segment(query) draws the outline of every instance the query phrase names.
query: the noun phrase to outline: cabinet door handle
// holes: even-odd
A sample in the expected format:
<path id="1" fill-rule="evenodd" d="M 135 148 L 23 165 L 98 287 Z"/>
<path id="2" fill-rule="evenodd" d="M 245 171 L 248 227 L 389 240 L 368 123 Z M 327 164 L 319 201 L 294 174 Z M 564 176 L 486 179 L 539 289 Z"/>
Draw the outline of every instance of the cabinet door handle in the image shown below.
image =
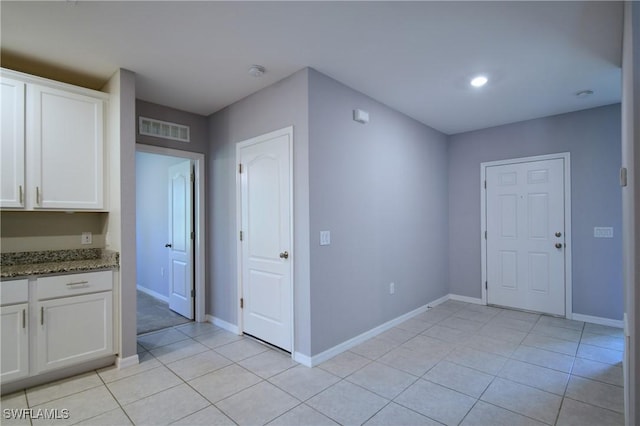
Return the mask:
<path id="1" fill-rule="evenodd" d="M 26 309 L 23 309 L 22 312 L 22 327 L 23 329 L 26 328 Z"/>
<path id="2" fill-rule="evenodd" d="M 19 185 L 19 203 L 22 204 L 23 204 L 23 189 L 22 185 Z"/>
<path id="3" fill-rule="evenodd" d="M 44 325 L 44 307 L 41 307 L 41 325 Z"/>
<path id="4" fill-rule="evenodd" d="M 36 204 L 39 205 L 40 203 L 40 191 L 38 186 L 36 186 Z"/>
<path id="5" fill-rule="evenodd" d="M 72 287 L 73 286 L 78 286 L 87 287 L 89 282 L 87 281 L 79 281 L 75 282 L 71 282 L 66 284 L 66 286 Z"/>

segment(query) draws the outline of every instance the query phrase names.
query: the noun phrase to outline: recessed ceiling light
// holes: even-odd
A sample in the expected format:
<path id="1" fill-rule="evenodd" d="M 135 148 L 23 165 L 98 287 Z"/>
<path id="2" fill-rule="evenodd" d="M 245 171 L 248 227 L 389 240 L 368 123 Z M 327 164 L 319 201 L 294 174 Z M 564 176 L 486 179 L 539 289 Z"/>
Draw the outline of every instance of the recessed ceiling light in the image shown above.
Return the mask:
<path id="1" fill-rule="evenodd" d="M 487 77 L 481 75 L 473 78 L 470 82 L 471 85 L 475 87 L 481 87 L 485 85 L 488 81 Z"/>
<path id="2" fill-rule="evenodd" d="M 249 67 L 248 72 L 251 76 L 256 77 L 260 77 L 266 72 L 265 67 L 264 67 L 260 65 L 253 65 Z"/>
<path id="3" fill-rule="evenodd" d="M 577 92 L 576 91 L 575 95 L 580 98 L 585 98 L 593 94 L 595 92 L 591 90 L 582 90 Z"/>

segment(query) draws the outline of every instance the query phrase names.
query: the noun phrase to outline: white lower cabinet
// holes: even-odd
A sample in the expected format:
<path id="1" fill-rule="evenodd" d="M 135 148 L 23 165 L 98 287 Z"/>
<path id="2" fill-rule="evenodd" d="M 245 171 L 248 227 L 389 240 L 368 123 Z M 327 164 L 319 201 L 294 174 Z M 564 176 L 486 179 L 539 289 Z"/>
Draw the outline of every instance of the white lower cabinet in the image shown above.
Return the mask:
<path id="1" fill-rule="evenodd" d="M 1 371 L 0 380 L 5 383 L 93 360 L 114 354 L 113 321 L 113 271 L 101 271 L 39 278 L 35 280 L 21 280 L 2 282 L 0 286 L 3 306 L 0 307 L 1 317 Z"/>
<path id="2" fill-rule="evenodd" d="M 28 322 L 29 312 L 27 303 L 13 305 L 0 307 L 1 341 L 1 356 L 0 360 L 1 368 L 0 381 L 5 382 L 27 377 L 29 374 L 29 358 L 28 343 L 29 339 L 28 326 Z"/>
<path id="3" fill-rule="evenodd" d="M 42 372 L 75 364 L 81 362 L 112 354 L 113 349 L 112 292 L 108 291 L 99 293 L 68 297 L 38 302 L 39 323 L 37 329 L 37 371 Z"/>

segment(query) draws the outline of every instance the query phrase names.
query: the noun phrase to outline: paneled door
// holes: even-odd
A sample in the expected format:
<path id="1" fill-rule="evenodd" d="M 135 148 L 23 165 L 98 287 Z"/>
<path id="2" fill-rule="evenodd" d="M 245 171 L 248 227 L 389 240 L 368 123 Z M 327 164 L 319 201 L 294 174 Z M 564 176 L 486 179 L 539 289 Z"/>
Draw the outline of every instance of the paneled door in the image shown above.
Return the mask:
<path id="1" fill-rule="evenodd" d="M 189 319 L 194 319 L 193 242 L 193 193 L 191 161 L 186 160 L 170 167 L 168 175 L 169 188 L 169 241 L 166 245 L 169 250 L 169 305 L 170 309 Z"/>
<path id="2" fill-rule="evenodd" d="M 564 158 L 490 166 L 486 168 L 486 224 L 487 302 L 491 304 L 565 316 L 565 185 Z"/>
<path id="3" fill-rule="evenodd" d="M 292 240 L 291 157 L 292 129 L 288 128 L 240 143 L 238 149 L 239 194 L 241 217 L 240 256 L 242 327 L 244 332 L 288 351 L 292 351 Z"/>

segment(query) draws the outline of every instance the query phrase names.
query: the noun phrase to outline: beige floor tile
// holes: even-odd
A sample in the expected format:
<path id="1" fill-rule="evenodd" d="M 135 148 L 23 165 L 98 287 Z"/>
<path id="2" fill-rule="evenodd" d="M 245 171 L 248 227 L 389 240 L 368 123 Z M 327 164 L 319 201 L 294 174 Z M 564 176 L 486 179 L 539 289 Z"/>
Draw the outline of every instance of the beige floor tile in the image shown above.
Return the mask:
<path id="1" fill-rule="evenodd" d="M 537 334 L 543 335 L 560 339 L 575 342 L 579 342 L 582 334 L 581 330 L 569 329 L 571 328 L 558 327 L 542 324 L 537 324 L 530 330 Z"/>
<path id="2" fill-rule="evenodd" d="M 423 321 L 419 320 L 414 317 L 403 322 L 397 325 L 396 327 L 405 330 L 416 333 L 417 334 L 422 332 L 429 328 L 433 324 Z"/>
<path id="3" fill-rule="evenodd" d="M 462 344 L 466 342 L 469 337 L 473 335 L 473 333 L 442 326 L 437 324 L 424 331 L 422 335 L 455 344 Z"/>
<path id="4" fill-rule="evenodd" d="M 581 343 L 604 348 L 620 351 L 624 351 L 624 338 L 621 337 L 605 335 L 586 332 L 583 332 Z"/>
<path id="5" fill-rule="evenodd" d="M 513 353 L 512 358 L 521 361 L 544 367 L 553 369 L 567 373 L 570 372 L 574 361 L 574 357 L 567 355 L 527 346 L 521 346 Z"/>
<path id="6" fill-rule="evenodd" d="M 608 364 L 581 358 L 576 358 L 572 371 L 572 374 L 578 376 L 618 386 L 623 386 L 623 369 L 621 366 Z"/>
<path id="7" fill-rule="evenodd" d="M 239 364 L 248 370 L 261 377 L 266 379 L 298 365 L 291 357 L 289 354 L 285 354 L 272 350 L 268 350 L 252 357 L 240 361 Z"/>
<path id="8" fill-rule="evenodd" d="M 310 368 L 303 366 L 298 366 L 287 370 L 269 379 L 271 383 L 302 401 L 304 401 L 319 393 L 340 380 L 340 378 L 320 368 Z"/>
<path id="9" fill-rule="evenodd" d="M 452 316 L 455 317 L 464 319 L 476 322 L 485 323 L 489 322 L 493 318 L 497 315 L 497 313 L 487 312 L 481 312 L 474 310 L 466 308 L 460 311 L 459 311 Z"/>
<path id="10" fill-rule="evenodd" d="M 172 423 L 172 425 L 193 426 L 235 426 L 234 422 L 217 408 L 214 405 L 210 405 L 203 409 Z"/>
<path id="11" fill-rule="evenodd" d="M 566 397 L 620 413 L 624 413 L 624 391 L 622 387 L 611 385 L 604 383 L 578 377 L 572 376 L 569 381 L 566 393 Z"/>
<path id="12" fill-rule="evenodd" d="M 509 309 L 504 309 L 500 312 L 500 316 L 505 318 L 518 320 L 519 321 L 523 321 L 532 323 L 536 323 L 540 319 L 541 315 L 532 313 Z"/>
<path id="13" fill-rule="evenodd" d="M 582 358 L 589 359 L 595 361 L 606 363 L 614 365 L 621 365 L 623 357 L 623 352 L 615 350 L 580 343 L 576 356 Z"/>
<path id="14" fill-rule="evenodd" d="M 319 367 L 339 377 L 346 377 L 371 362 L 369 359 L 350 351 L 346 351 L 319 365 Z"/>
<path id="15" fill-rule="evenodd" d="M 565 398 L 556 424 L 558 426 L 623 426 L 625 423 L 624 416 L 618 413 L 567 398 Z"/>
<path id="16" fill-rule="evenodd" d="M 396 343 L 396 344 L 400 344 L 404 343 L 417 335 L 418 333 L 414 331 L 411 331 L 396 327 L 394 327 L 380 334 L 378 337 L 385 339 L 390 340 Z"/>
<path id="17" fill-rule="evenodd" d="M 487 324 L 489 326 L 496 326 L 527 333 L 534 327 L 535 323 L 530 321 L 513 318 L 506 316 L 501 314 L 491 319 Z"/>
<path id="18" fill-rule="evenodd" d="M 584 332 L 598 334 L 607 335 L 617 337 L 624 337 L 623 329 L 622 328 L 606 326 L 604 325 L 589 323 L 585 323 Z"/>
<path id="19" fill-rule="evenodd" d="M 29 406 L 32 407 L 38 405 L 70 395 L 103 385 L 103 383 L 95 372 L 87 373 L 28 389 L 26 393 Z"/>
<path id="20" fill-rule="evenodd" d="M 237 362 L 269 350 L 267 346 L 247 338 L 240 339 L 241 340 L 218 347 L 215 350 L 219 353 L 232 361 Z"/>
<path id="21" fill-rule="evenodd" d="M 368 426 L 387 426 L 391 425 L 396 426 L 437 426 L 442 424 L 438 422 L 400 405 L 391 402 L 365 423 Z"/>
<path id="22" fill-rule="evenodd" d="M 184 380 L 187 381 L 222 368 L 232 364 L 233 362 L 212 350 L 207 350 L 207 351 L 167 364 L 167 367 Z"/>
<path id="23" fill-rule="evenodd" d="M 433 324 L 439 323 L 441 321 L 453 315 L 455 312 L 443 311 L 439 311 L 432 309 L 427 310 L 427 311 L 417 315 L 413 318 L 421 321 Z"/>
<path id="24" fill-rule="evenodd" d="M 265 424 L 293 408 L 301 402 L 268 382 L 262 382 L 217 403 L 217 407 L 228 416 L 237 423 L 241 425 L 252 425 Z"/>
<path id="25" fill-rule="evenodd" d="M 578 342 L 573 342 L 530 332 L 522 343 L 524 345 L 561 353 L 572 356 L 575 356 L 578 348 Z"/>
<path id="26" fill-rule="evenodd" d="M 208 347 L 192 339 L 188 339 L 150 350 L 151 354 L 157 358 L 162 363 L 166 364 L 210 350 Z"/>
<path id="27" fill-rule="evenodd" d="M 518 345 L 517 343 L 507 341 L 498 339 L 492 337 L 476 335 L 473 335 L 468 338 L 464 345 L 473 349 L 506 357 L 509 357 L 517 349 Z"/>
<path id="28" fill-rule="evenodd" d="M 155 368 L 107 384 L 109 389 L 117 399 L 121 405 L 125 405 L 180 384 L 181 380 L 177 376 L 164 366 Z"/>
<path id="29" fill-rule="evenodd" d="M 382 363 L 410 374 L 419 377 L 421 376 L 438 363 L 442 358 L 442 356 L 430 356 L 426 354 L 408 349 L 403 347 L 400 347 L 391 351 L 377 360 Z"/>
<path id="30" fill-rule="evenodd" d="M 478 401 L 464 419 L 460 426 L 543 426 L 545 424 L 533 419 L 521 415 L 516 413 L 482 401 Z"/>
<path id="31" fill-rule="evenodd" d="M 350 351 L 367 358 L 373 360 L 377 359 L 390 351 L 396 347 L 397 347 L 397 343 L 392 340 L 384 338 L 379 337 L 375 337 L 364 342 L 350 349 Z"/>
<path id="32" fill-rule="evenodd" d="M 454 363 L 478 370 L 491 375 L 496 375 L 502 368 L 508 359 L 501 356 L 480 351 L 471 348 L 463 347 L 454 350 L 447 356 L 447 360 Z"/>
<path id="33" fill-rule="evenodd" d="M 456 316 L 451 317 L 447 318 L 438 323 L 439 325 L 463 331 L 469 333 L 473 333 L 479 330 L 479 329 L 486 324 L 483 322 L 473 321 L 466 319 L 460 318 Z"/>
<path id="34" fill-rule="evenodd" d="M 528 331 L 523 331 L 507 327 L 503 325 L 492 322 L 489 322 L 476 333 L 479 335 L 486 336 L 494 338 L 499 340 L 503 340 L 514 343 L 520 344 L 528 334 Z"/>
<path id="35" fill-rule="evenodd" d="M 172 328 L 138 336 L 138 343 L 148 350 L 154 349 L 163 346 L 177 342 L 183 340 L 189 339 L 188 336 Z"/>
<path id="36" fill-rule="evenodd" d="M 258 383 L 263 380 L 254 374 L 235 364 L 229 366 L 204 375 L 190 381 L 189 384 L 197 391 L 211 402 L 215 403 L 253 385 Z"/>
<path id="37" fill-rule="evenodd" d="M 315 410 L 305 404 L 300 404 L 269 423 L 270 426 L 298 426 L 302 425 L 325 426 L 336 426 L 337 423 Z"/>
<path id="38" fill-rule="evenodd" d="M 564 394 L 569 378 L 569 374 L 539 366 L 516 360 L 509 360 L 498 375 L 503 378 L 562 396 Z"/>
<path id="39" fill-rule="evenodd" d="M 43 409 L 47 410 L 64 409 L 68 410 L 69 417 L 66 419 L 60 419 L 53 422 L 49 420 L 33 420 L 32 425 L 49 424 L 54 424 L 60 426 L 70 425 L 99 415 L 118 408 L 118 404 L 109 392 L 104 386 L 100 386 L 39 405 L 32 406 L 33 410 Z"/>
<path id="40" fill-rule="evenodd" d="M 404 348 L 435 358 L 443 358 L 449 354 L 456 346 L 456 344 L 433 338 L 422 334 L 417 336 L 401 345 L 400 348 Z"/>
<path id="41" fill-rule="evenodd" d="M 417 377 L 396 369 L 377 362 L 373 362 L 345 379 L 349 381 L 388 399 L 393 399 L 418 379 Z"/>
<path id="42" fill-rule="evenodd" d="M 496 378 L 481 397 L 481 400 L 501 407 L 548 424 L 553 424 L 558 414 L 561 405 L 562 397 L 537 389 L 500 378 Z"/>
<path id="43" fill-rule="evenodd" d="M 571 320 L 543 315 L 542 315 L 538 321 L 538 324 L 551 326 L 558 327 L 568 328 L 581 331 L 583 330 L 585 323 L 581 321 Z"/>
<path id="44" fill-rule="evenodd" d="M 174 328 L 177 329 L 176 330 L 190 337 L 194 337 L 219 331 L 223 330 L 219 327 L 207 322 L 191 322 Z"/>
<path id="45" fill-rule="evenodd" d="M 494 376 L 469 368 L 446 361 L 441 361 L 423 376 L 424 379 L 451 389 L 475 398 L 479 397 L 489 385 L 494 378 Z"/>
<path id="46" fill-rule="evenodd" d="M 345 381 L 341 381 L 320 393 L 307 401 L 308 405 L 327 416 L 341 425 L 361 425 L 386 405 L 389 401 L 377 395 L 358 386 Z"/>
<path id="47" fill-rule="evenodd" d="M 165 425 L 194 413 L 209 405 L 209 402 L 187 385 L 183 383 L 181 385 L 171 388 L 124 406 L 124 409 L 135 425 L 139 426 L 144 425 Z"/>
<path id="48" fill-rule="evenodd" d="M 202 335 L 196 336 L 195 335 L 194 339 L 199 342 L 210 348 L 216 348 L 234 342 L 244 339 L 242 338 L 244 337 L 223 330 L 215 332 Z"/>
<path id="49" fill-rule="evenodd" d="M 1 406 L 3 410 L 1 419 L 2 419 L 1 424 L 8 426 L 20 425 L 28 426 L 32 425 L 30 419 L 24 415 L 24 412 L 9 411 L 8 415 L 4 410 L 20 410 L 29 408 L 28 407 L 25 390 L 1 396 Z"/>
<path id="50" fill-rule="evenodd" d="M 115 409 L 107 412 L 97 416 L 90 418 L 76 424 L 76 425 L 89 426 L 129 426 L 133 424 L 125 413 L 120 407 Z"/>
<path id="51" fill-rule="evenodd" d="M 474 404 L 476 399 L 428 381 L 420 379 L 401 394 L 394 401 L 399 404 L 415 411 L 439 422 L 449 425 L 457 425 L 464 417 Z"/>
<path id="52" fill-rule="evenodd" d="M 119 368 L 116 366 L 111 366 L 98 370 L 99 375 L 105 383 L 108 383 L 127 377 L 161 366 L 161 363 L 149 352 L 145 351 L 139 355 L 139 363 L 125 368 Z"/>

